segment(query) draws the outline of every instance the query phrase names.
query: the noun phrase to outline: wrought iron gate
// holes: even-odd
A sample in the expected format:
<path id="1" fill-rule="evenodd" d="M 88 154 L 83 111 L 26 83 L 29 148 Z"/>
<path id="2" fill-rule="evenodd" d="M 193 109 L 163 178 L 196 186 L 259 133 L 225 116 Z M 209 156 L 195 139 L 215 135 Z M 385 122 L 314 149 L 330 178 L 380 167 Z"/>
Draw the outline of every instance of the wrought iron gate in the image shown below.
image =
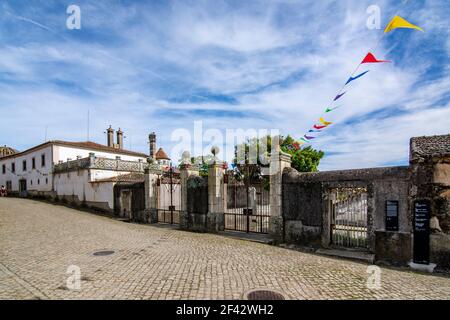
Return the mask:
<path id="1" fill-rule="evenodd" d="M 172 166 L 168 170 L 163 172 L 157 181 L 158 198 L 157 213 L 158 211 L 157 219 L 159 223 L 178 224 L 180 220 L 181 200 L 181 190 L 179 174 L 178 172 L 177 174 Z"/>
<path id="2" fill-rule="evenodd" d="M 244 170 L 244 174 L 240 180 L 234 171 L 227 172 L 225 180 L 227 191 L 227 209 L 224 214 L 226 230 L 241 231 L 249 233 L 268 233 L 269 229 L 270 208 L 268 183 L 265 183 L 265 177 L 252 175 L 249 170 Z"/>
<path id="3" fill-rule="evenodd" d="M 332 244 L 339 247 L 354 248 L 367 248 L 367 188 L 338 188 L 330 190 L 330 213 L 332 221 L 331 222 L 331 240 Z"/>

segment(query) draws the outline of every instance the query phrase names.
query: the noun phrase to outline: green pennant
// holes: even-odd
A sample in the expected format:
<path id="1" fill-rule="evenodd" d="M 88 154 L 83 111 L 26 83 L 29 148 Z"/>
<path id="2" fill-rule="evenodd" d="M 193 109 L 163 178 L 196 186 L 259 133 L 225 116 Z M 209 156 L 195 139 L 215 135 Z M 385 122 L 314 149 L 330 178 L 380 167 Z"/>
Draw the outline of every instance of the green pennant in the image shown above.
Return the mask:
<path id="1" fill-rule="evenodd" d="M 326 108 L 325 113 L 327 113 L 335 110 L 341 107 L 341 105 L 338 106 L 333 108 L 328 108 L 330 107 Z"/>

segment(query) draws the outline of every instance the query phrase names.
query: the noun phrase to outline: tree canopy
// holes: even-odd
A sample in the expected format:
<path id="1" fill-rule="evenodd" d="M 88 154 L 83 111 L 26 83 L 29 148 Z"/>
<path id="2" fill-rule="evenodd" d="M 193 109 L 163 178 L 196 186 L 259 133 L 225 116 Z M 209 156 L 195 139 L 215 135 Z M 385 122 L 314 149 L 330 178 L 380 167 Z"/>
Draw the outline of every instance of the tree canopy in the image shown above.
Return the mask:
<path id="1" fill-rule="evenodd" d="M 267 136 L 260 139 L 250 139 L 243 144 L 236 146 L 235 157 L 233 163 L 237 166 L 250 163 L 257 164 L 261 166 L 268 166 L 269 162 L 269 155 L 272 149 L 272 142 L 275 137 Z M 317 172 L 319 164 L 324 155 L 324 152 L 315 149 L 310 146 L 303 148 L 296 149 L 291 146 L 296 142 L 289 134 L 287 137 L 279 137 L 280 147 L 282 151 L 291 155 L 292 157 L 292 167 L 301 172 Z M 252 163 L 249 159 L 254 161 Z"/>

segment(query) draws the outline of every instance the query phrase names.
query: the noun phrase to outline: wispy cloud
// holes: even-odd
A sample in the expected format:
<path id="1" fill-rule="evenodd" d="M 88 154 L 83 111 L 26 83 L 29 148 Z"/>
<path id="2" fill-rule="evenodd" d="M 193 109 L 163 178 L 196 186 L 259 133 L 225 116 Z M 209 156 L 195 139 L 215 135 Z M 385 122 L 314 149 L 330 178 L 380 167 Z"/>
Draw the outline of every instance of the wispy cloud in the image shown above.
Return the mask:
<path id="1" fill-rule="evenodd" d="M 0 132 L 6 143 L 22 150 L 42 141 L 46 125 L 51 138 L 81 140 L 86 138 L 87 109 L 91 115 L 91 138 L 101 142 L 105 139 L 103 132 L 108 124 L 125 129 L 134 149 L 147 151 L 147 132 L 157 131 L 160 143 L 169 151 L 174 144 L 170 139 L 172 131 L 178 128 L 193 129 L 194 120 L 203 120 L 204 128 L 217 128 L 224 132 L 228 128 L 256 128 L 279 129 L 284 134 L 302 135 L 319 117 L 361 58 L 377 40 L 382 30 L 367 30 L 366 25 L 366 8 L 373 3 L 369 1 L 185 1 L 163 2 L 78 1 L 82 14 L 82 30 L 65 29 L 66 8 L 70 1 L 22 2 L 4 2 L 3 11 L 10 13 L 0 16 L 0 110 L 2 114 Z M 395 12 L 406 16 L 427 30 L 424 34 L 403 30 L 390 34 L 380 45 L 375 53 L 377 57 L 393 60 L 391 65 L 370 66 L 371 72 L 362 79 L 351 84 L 350 90 L 342 100 L 342 107 L 328 115 L 334 124 L 313 143 L 315 147 L 323 149 L 326 153 L 321 169 L 361 167 L 405 163 L 408 157 L 408 138 L 415 135 L 445 133 L 450 124 L 448 120 L 450 89 L 449 62 L 450 56 L 448 8 L 445 1 L 408 2 L 404 4 L 378 0 L 384 25 Z"/>
<path id="2" fill-rule="evenodd" d="M 6 10 L 4 12 L 8 15 L 20 21 L 22 21 L 30 23 L 41 28 L 54 33 L 55 31 L 48 27 L 38 22 L 28 18 L 18 15 L 13 14 L 10 12 Z"/>

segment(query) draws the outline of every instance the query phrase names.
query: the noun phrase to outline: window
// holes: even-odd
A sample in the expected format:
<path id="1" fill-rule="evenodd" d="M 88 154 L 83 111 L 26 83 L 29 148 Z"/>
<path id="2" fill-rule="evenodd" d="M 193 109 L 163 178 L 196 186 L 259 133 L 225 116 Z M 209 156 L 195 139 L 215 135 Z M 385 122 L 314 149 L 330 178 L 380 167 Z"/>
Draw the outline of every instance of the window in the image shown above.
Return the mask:
<path id="1" fill-rule="evenodd" d="M 6 174 L 6 166 L 4 163 L 2 166 L 2 173 L 5 174 Z"/>
<path id="2" fill-rule="evenodd" d="M 30 179 L 30 184 L 33 185 L 33 181 L 31 180 Z"/>
<path id="3" fill-rule="evenodd" d="M 34 156 L 32 159 L 32 169 L 36 169 L 36 162 Z"/>
<path id="4" fill-rule="evenodd" d="M 40 185 L 40 179 L 38 179 L 37 182 L 38 185 Z"/>
<path id="5" fill-rule="evenodd" d="M 48 178 L 46 178 L 46 184 L 48 184 Z"/>
<path id="6" fill-rule="evenodd" d="M 11 172 L 14 173 L 15 173 L 15 163 L 11 163 Z"/>
<path id="7" fill-rule="evenodd" d="M 6 189 L 9 191 L 13 190 L 12 189 L 12 181 L 6 181 Z"/>
<path id="8" fill-rule="evenodd" d="M 24 159 L 22 164 L 23 164 L 22 168 L 24 169 L 21 169 L 25 172 L 27 169 L 27 164 L 26 160 L 25 161 Z"/>
<path id="9" fill-rule="evenodd" d="M 45 160 L 45 154 L 42 154 L 41 157 L 41 167 L 45 167 L 46 163 L 45 162 L 46 158 Z"/>

